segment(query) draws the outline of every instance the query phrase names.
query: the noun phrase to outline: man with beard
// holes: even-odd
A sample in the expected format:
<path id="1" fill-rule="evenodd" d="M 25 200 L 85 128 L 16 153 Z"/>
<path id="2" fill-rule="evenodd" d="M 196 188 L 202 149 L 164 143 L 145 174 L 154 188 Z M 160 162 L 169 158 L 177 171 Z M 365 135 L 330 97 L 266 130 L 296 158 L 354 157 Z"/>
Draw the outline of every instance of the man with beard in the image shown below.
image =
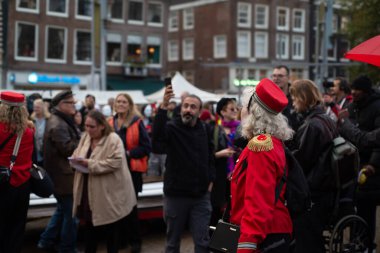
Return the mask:
<path id="1" fill-rule="evenodd" d="M 208 226 L 211 215 L 211 210 L 210 195 L 215 175 L 213 148 L 211 141 L 211 135 L 204 124 L 199 119 L 200 111 L 202 107 L 202 103 L 199 97 L 195 95 L 189 95 L 182 101 L 180 114 L 170 120 L 167 115 L 167 108 L 170 100 L 174 95 L 170 84 L 165 90 L 163 101 L 155 118 L 153 126 L 153 144 L 158 144 L 164 146 L 167 154 L 166 167 L 164 178 L 164 218 L 167 226 L 166 253 L 179 252 L 180 248 L 181 237 L 186 225 L 188 224 L 192 234 L 195 246 L 194 249 L 195 253 L 209 252 L 208 248 L 209 240 Z"/>

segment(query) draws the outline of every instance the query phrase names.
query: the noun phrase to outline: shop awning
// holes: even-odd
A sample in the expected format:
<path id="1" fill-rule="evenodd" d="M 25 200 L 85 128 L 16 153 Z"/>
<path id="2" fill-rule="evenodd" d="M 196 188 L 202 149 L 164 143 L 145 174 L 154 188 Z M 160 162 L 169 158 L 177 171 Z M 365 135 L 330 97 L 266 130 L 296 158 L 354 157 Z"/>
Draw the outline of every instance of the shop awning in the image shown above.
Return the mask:
<path id="1" fill-rule="evenodd" d="M 108 76 L 107 79 L 107 90 L 140 90 L 142 91 L 144 95 L 150 94 L 159 90 L 164 86 L 163 81 L 157 78 L 126 78 L 122 76 Z"/>

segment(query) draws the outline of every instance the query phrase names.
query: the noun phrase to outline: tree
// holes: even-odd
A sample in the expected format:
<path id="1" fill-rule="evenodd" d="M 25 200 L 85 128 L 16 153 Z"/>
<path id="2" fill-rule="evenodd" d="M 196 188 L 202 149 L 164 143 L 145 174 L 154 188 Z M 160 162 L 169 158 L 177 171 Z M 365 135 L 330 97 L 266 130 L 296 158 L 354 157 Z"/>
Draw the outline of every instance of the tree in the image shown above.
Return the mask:
<path id="1" fill-rule="evenodd" d="M 347 32 L 348 38 L 351 44 L 351 48 L 375 36 L 380 34 L 380 0 L 342 0 L 338 1 L 342 4 L 344 14 L 350 18 L 347 28 Z M 349 68 L 350 76 L 354 78 L 363 73 L 367 74 L 375 83 L 380 84 L 380 68 L 369 64 L 362 63 L 361 65 L 355 66 Z"/>

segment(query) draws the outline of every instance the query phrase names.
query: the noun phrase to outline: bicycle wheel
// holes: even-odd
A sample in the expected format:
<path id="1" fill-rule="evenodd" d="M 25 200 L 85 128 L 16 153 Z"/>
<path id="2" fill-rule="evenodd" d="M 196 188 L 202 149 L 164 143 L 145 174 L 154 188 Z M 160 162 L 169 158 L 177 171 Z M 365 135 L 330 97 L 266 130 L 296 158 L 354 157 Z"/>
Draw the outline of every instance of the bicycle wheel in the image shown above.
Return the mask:
<path id="1" fill-rule="evenodd" d="M 342 218 L 335 226 L 330 238 L 329 247 L 329 253 L 361 253 L 365 252 L 368 246 L 371 241 L 368 229 L 368 225 L 362 218 L 356 215 L 347 215 Z"/>

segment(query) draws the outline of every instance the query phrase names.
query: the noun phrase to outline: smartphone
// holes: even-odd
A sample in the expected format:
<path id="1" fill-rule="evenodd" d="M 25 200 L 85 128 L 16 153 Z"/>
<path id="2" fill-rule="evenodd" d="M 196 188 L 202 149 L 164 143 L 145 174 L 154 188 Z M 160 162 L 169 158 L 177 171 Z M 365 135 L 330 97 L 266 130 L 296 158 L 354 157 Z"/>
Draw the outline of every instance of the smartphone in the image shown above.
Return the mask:
<path id="1" fill-rule="evenodd" d="M 171 85 L 171 77 L 168 77 L 164 79 L 164 83 L 166 87 L 169 85 Z"/>

